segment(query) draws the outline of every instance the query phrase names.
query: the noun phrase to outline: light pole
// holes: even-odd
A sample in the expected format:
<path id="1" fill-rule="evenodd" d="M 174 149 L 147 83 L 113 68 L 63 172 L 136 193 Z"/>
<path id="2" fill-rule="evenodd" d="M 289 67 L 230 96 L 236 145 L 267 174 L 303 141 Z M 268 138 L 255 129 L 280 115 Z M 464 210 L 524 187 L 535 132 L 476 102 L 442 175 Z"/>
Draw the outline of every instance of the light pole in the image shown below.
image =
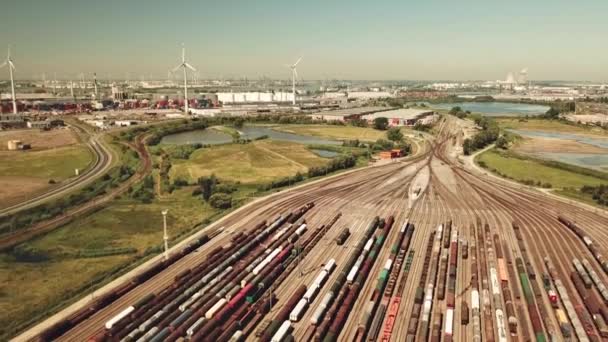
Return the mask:
<path id="1" fill-rule="evenodd" d="M 164 236 L 163 235 L 164 242 L 164 259 L 167 260 L 168 260 L 168 244 L 167 225 L 166 216 L 168 212 L 168 210 L 166 209 L 162 211 L 163 219 L 163 224 Z"/>

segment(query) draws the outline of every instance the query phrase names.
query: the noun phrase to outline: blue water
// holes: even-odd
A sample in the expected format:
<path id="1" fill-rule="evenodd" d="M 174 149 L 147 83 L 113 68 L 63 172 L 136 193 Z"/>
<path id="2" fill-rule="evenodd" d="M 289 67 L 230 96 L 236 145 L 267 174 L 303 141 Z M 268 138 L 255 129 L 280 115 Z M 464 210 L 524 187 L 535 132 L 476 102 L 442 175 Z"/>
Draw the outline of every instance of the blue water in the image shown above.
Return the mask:
<path id="1" fill-rule="evenodd" d="M 258 126 L 245 126 L 239 130 L 243 139 L 254 139 L 266 135 L 271 139 L 284 141 L 288 141 L 307 144 L 340 145 L 340 141 L 328 140 L 316 137 L 276 131 L 268 127 Z M 198 143 L 211 145 L 228 143 L 232 142 L 232 136 L 213 129 L 205 129 L 179 133 L 166 136 L 161 139 L 161 144 L 189 144 Z"/>
<path id="2" fill-rule="evenodd" d="M 480 113 L 486 116 L 526 116 L 524 115 L 535 116 L 545 114 L 549 108 L 547 106 L 516 103 L 494 102 L 464 102 L 462 103 L 451 103 L 429 104 L 432 108 L 449 110 L 450 109 L 457 106 L 461 107 L 465 111 L 470 111 L 474 113 Z"/>
<path id="3" fill-rule="evenodd" d="M 567 140 L 571 140 L 591 145 L 602 148 L 608 149 L 608 137 L 604 139 L 598 137 L 598 138 L 568 133 L 537 131 L 525 130 L 509 129 L 509 131 L 522 136 L 532 137 L 551 138 Z"/>
<path id="4" fill-rule="evenodd" d="M 538 155 L 541 157 L 565 163 L 595 169 L 602 171 L 608 170 L 608 154 L 595 154 L 573 153 L 539 153 Z"/>
<path id="5" fill-rule="evenodd" d="M 311 151 L 321 157 L 328 158 L 332 158 L 338 156 L 339 154 L 338 152 L 326 150 L 316 149 L 311 149 Z"/>

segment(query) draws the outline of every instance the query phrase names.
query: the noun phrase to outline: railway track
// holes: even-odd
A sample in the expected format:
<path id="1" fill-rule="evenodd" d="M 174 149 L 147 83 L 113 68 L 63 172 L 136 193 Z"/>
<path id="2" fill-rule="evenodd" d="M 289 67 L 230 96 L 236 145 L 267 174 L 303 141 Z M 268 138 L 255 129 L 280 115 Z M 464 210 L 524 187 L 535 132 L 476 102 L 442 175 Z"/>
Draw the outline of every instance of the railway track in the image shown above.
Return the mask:
<path id="1" fill-rule="evenodd" d="M 101 341 L 172 341 L 189 337 L 193 340 L 244 340 L 311 341 L 315 340 L 448 341 L 496 341 L 567 340 L 563 319 L 559 312 L 575 307 L 570 326 L 580 319 L 585 336 L 576 336 L 573 328 L 569 333 L 580 340 L 603 341 L 608 338 L 599 318 L 589 321 L 589 317 L 602 316 L 603 312 L 588 303 L 590 298 L 600 293 L 601 283 L 608 284 L 608 276 L 582 239 L 557 219 L 558 215 L 575 216 L 577 225 L 594 243 L 598 252 L 608 256 L 608 219 L 600 214 L 527 190 L 483 177 L 463 168 L 451 158 L 457 129 L 447 121 L 428 151 L 412 160 L 356 171 L 295 189 L 258 202 L 239 213 L 219 221 L 216 225 L 225 227 L 217 236 L 106 305 L 95 310 L 87 319 L 59 332 L 55 338 L 60 341 L 80 341 L 90 339 Z M 142 327 L 142 320 L 159 312 L 161 305 L 182 305 L 191 297 L 181 296 L 194 283 L 213 273 L 213 262 L 232 268 L 215 281 L 225 285 L 209 287 L 194 303 L 197 311 L 161 313 L 158 319 Z M 584 290 L 577 288 L 572 280 L 573 258 L 586 259 L 598 282 Z M 378 285 L 388 269 L 395 273 L 394 285 L 388 299 L 376 303 L 399 303 L 391 309 L 377 305 L 370 311 L 369 306 L 378 295 Z M 398 272 L 386 264 L 398 254 L 390 250 L 403 239 L 401 228 L 409 226 L 415 227 L 401 256 Z M 279 215 L 285 216 L 303 207 L 309 208 L 293 222 L 273 225 Z M 252 247 L 231 262 L 229 256 L 258 237 L 263 247 Z M 314 281 L 331 258 L 337 266 L 319 284 Z M 568 299 L 550 297 L 548 290 L 561 282 Z M 374 218 L 395 220 L 388 232 L 372 224 Z M 259 268 L 260 276 L 250 274 L 262 257 L 269 258 L 270 268 Z M 429 301 L 428 309 L 418 293 L 421 285 L 434 285 L 424 301 Z M 311 286 L 318 286 L 315 295 L 296 307 Z M 410 198 L 412 187 L 419 187 L 427 172 L 428 178 L 415 199 Z M 136 304 L 152 293 L 157 306 Z M 351 235 L 341 244 L 336 243 L 336 238 L 347 227 Z M 375 321 L 366 317 L 367 311 L 378 317 L 375 324 L 362 324 Z M 409 327 L 410 319 L 427 318 Z M 327 307 L 319 309 L 327 296 L 331 299 Z M 304 220 L 307 228 L 294 237 Z M 272 229 L 266 236 L 260 236 L 262 229 Z M 223 252 L 219 258 L 213 256 L 221 246 Z M 342 325 L 331 324 L 334 319 L 344 320 Z M 107 323 L 118 324 L 116 328 L 106 328 Z M 237 300 L 227 293 L 242 294 Z M 242 233 L 248 238 L 233 240 Z M 546 260 L 552 261 L 552 268 L 548 269 Z M 132 306 L 134 311 L 121 315 Z"/>

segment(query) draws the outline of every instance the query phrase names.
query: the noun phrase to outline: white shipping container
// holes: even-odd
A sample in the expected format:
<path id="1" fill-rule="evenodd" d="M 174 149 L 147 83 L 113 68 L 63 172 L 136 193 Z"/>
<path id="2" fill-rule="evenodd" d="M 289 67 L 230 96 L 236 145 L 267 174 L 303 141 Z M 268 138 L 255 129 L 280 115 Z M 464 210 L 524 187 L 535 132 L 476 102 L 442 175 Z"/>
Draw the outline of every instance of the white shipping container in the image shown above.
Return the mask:
<path id="1" fill-rule="evenodd" d="M 453 323 L 454 313 L 453 309 L 449 308 L 448 308 L 446 312 L 445 319 L 444 330 L 445 334 L 450 335 L 454 334 L 453 333 Z"/>
<path id="2" fill-rule="evenodd" d="M 297 304 L 291 312 L 289 316 L 289 319 L 294 322 L 295 322 L 299 321 L 305 310 L 308 304 L 307 300 L 303 298 Z"/>
<path id="3" fill-rule="evenodd" d="M 492 290 L 492 294 L 495 295 L 500 295 L 500 285 L 498 279 L 498 274 L 495 268 L 490 268 L 491 284 Z"/>
<path id="4" fill-rule="evenodd" d="M 271 342 L 281 342 L 287 335 L 288 334 L 291 327 L 291 321 L 287 320 L 283 322 L 283 323 L 273 337 L 272 336 Z"/>
<path id="5" fill-rule="evenodd" d="M 439 241 L 441 239 L 441 235 L 443 230 L 443 226 L 441 223 L 437 228 L 437 235 L 439 235 L 438 238 Z"/>
<path id="6" fill-rule="evenodd" d="M 326 270 L 322 270 L 313 282 L 312 287 L 320 288 L 326 280 L 328 273 Z"/>
<path id="7" fill-rule="evenodd" d="M 132 306 L 130 306 L 119 313 L 106 322 L 105 325 L 106 329 L 110 330 L 113 326 L 115 324 L 124 318 L 136 309 Z"/>
<path id="8" fill-rule="evenodd" d="M 188 328 L 187 332 L 186 332 L 188 336 L 191 336 L 208 320 L 204 317 L 200 317 L 199 319 Z"/>
<path id="9" fill-rule="evenodd" d="M 309 303 L 313 301 L 317 293 L 319 288 L 315 286 L 315 284 L 312 285 L 314 286 L 310 286 L 306 292 L 303 297 L 303 300 L 307 301 Z"/>
<path id="10" fill-rule="evenodd" d="M 408 224 L 407 222 L 403 224 L 401 228 L 400 233 L 404 233 L 406 230 Z"/>
<path id="11" fill-rule="evenodd" d="M 301 236 L 306 230 L 307 229 L 307 225 L 306 224 L 302 224 L 296 231 L 296 234 Z"/>
<path id="12" fill-rule="evenodd" d="M 388 259 L 385 264 L 384 267 L 385 270 L 390 270 L 392 265 L 392 260 L 390 259 Z"/>
<path id="13" fill-rule="evenodd" d="M 207 319 L 211 319 L 226 303 L 227 302 L 225 298 L 221 298 L 218 302 L 211 307 L 205 314 L 205 316 Z"/>
<path id="14" fill-rule="evenodd" d="M 367 242 L 364 247 L 364 251 L 367 252 L 369 252 L 374 241 L 374 237 L 370 238 Z"/>
<path id="15" fill-rule="evenodd" d="M 313 313 L 311 318 L 310 320 L 311 324 L 316 325 L 318 324 L 322 317 L 326 309 L 326 307 L 322 302 L 321 305 L 319 305 Z"/>
<path id="16" fill-rule="evenodd" d="M 335 267 L 336 266 L 336 262 L 335 259 L 332 258 L 325 264 L 324 269 L 325 270 L 329 273 L 331 273 Z"/>
<path id="17" fill-rule="evenodd" d="M 352 283 L 354 280 L 358 271 L 358 267 L 356 264 L 351 270 L 347 276 L 347 281 L 350 283 Z"/>
<path id="18" fill-rule="evenodd" d="M 496 310 L 497 333 L 498 331 L 498 342 L 507 342 L 507 332 L 505 326 L 504 319 L 504 315 L 502 311 L 503 310 L 498 309 L 499 310 Z"/>
<path id="19" fill-rule="evenodd" d="M 243 332 L 241 330 L 237 330 L 233 335 L 229 341 L 230 342 L 237 342 L 242 340 L 243 338 Z"/>
<path id="20" fill-rule="evenodd" d="M 591 239 L 587 236 L 585 236 L 583 237 L 584 243 L 588 246 L 589 246 L 593 243 Z"/>
<path id="21" fill-rule="evenodd" d="M 480 302 L 479 293 L 477 290 L 473 290 L 471 293 L 471 308 L 479 310 L 480 308 Z"/>
<path id="22" fill-rule="evenodd" d="M 423 312 L 422 319 L 420 319 L 424 322 L 428 322 L 429 318 L 429 316 L 432 304 L 432 300 L 425 300 L 423 304 Z"/>

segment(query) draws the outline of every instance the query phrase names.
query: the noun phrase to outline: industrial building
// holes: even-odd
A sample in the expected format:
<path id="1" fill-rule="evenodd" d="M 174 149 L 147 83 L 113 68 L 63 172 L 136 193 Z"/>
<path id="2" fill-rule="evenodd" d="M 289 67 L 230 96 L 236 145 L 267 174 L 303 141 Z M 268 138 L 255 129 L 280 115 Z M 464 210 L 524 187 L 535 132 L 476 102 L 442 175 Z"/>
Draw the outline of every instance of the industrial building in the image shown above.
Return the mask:
<path id="1" fill-rule="evenodd" d="M 224 104 L 259 103 L 286 102 L 292 102 L 294 98 L 293 93 L 283 92 L 231 92 L 227 93 L 216 93 L 218 100 Z"/>
<path id="2" fill-rule="evenodd" d="M 371 114 L 364 115 L 362 118 L 366 120 L 371 123 L 375 119 L 379 117 L 383 117 L 387 118 L 389 122 L 389 126 L 413 126 L 420 120 L 427 117 L 431 117 L 436 113 L 431 110 L 426 110 L 406 108 L 401 108 L 403 109 L 398 109 L 380 112 L 376 112 Z"/>
<path id="3" fill-rule="evenodd" d="M 358 119 L 365 115 L 390 110 L 391 108 L 376 106 L 372 106 L 368 107 L 360 107 L 318 112 L 309 114 L 313 120 L 336 121 L 348 121 Z"/>
<path id="4" fill-rule="evenodd" d="M 348 92 L 348 99 L 363 100 L 386 98 L 394 97 L 395 96 L 391 93 L 382 91 L 355 91 L 351 92 Z"/>

